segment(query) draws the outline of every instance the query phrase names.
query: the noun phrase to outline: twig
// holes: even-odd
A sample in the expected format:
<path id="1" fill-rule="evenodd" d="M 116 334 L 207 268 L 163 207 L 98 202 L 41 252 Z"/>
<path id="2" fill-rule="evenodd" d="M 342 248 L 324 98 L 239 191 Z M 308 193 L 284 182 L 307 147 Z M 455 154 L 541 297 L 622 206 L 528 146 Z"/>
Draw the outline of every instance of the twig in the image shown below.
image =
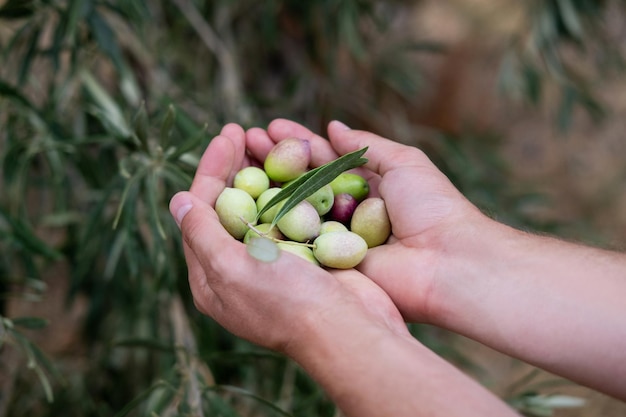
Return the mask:
<path id="1" fill-rule="evenodd" d="M 250 112 L 244 105 L 242 90 L 236 57 L 225 44 L 217 35 L 211 26 L 201 15 L 191 0 L 171 0 L 176 5 L 198 35 L 207 48 L 214 54 L 222 69 L 221 74 L 223 81 L 223 90 L 226 107 L 231 114 L 237 114 L 247 120 Z"/>
<path id="2" fill-rule="evenodd" d="M 256 233 L 261 237 L 266 238 L 276 243 L 282 243 L 300 246 L 304 246 L 314 249 L 317 245 L 304 242 L 298 242 L 287 240 L 282 240 L 268 235 L 269 231 L 267 232 L 263 232 L 257 229 L 254 225 L 247 221 L 241 216 L 239 216 L 240 220 L 250 229 Z"/>
<path id="3" fill-rule="evenodd" d="M 297 367 L 295 363 L 291 360 L 287 360 L 285 370 L 283 376 L 283 380 L 278 403 L 279 407 L 284 410 L 291 411 L 293 405 L 294 395 L 295 383 L 297 372 Z"/>
<path id="4" fill-rule="evenodd" d="M 184 374 L 189 385 L 188 398 L 188 403 L 194 415 L 200 417 L 204 417 L 202 406 L 202 389 L 198 384 L 198 377 L 197 373 L 204 375 L 205 383 L 208 387 L 215 384 L 214 377 L 206 365 L 197 360 L 197 347 L 195 337 L 191 330 L 181 299 L 178 297 L 174 297 L 171 308 L 171 317 L 174 330 L 174 336 L 176 345 L 183 349 L 178 350 L 178 357 L 179 367 Z"/>

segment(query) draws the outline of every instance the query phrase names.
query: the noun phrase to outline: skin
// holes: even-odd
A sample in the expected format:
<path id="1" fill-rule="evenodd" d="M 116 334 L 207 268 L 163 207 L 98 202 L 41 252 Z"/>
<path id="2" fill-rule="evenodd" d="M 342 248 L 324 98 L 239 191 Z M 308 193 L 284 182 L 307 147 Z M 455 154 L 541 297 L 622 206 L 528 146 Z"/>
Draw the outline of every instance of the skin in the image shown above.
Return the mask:
<path id="1" fill-rule="evenodd" d="M 493 221 L 466 200 L 419 149 L 404 146 L 364 131 L 351 130 L 336 121 L 328 125 L 329 142 L 292 121 L 276 120 L 266 130 L 254 128 L 245 133 L 238 125 L 228 124 L 209 146 L 200 163 L 190 191 L 179 193 L 171 200 L 170 209 L 181 228 L 189 270 L 189 282 L 196 306 L 236 335 L 290 356 L 318 381 L 347 416 L 511 416 L 516 414 L 487 390 L 423 346 L 408 333 L 404 320 L 434 324 L 473 338 L 496 349 L 613 396 L 626 400 L 626 302 L 626 258 L 619 254 L 526 234 Z M 310 140 L 313 167 L 367 145 L 369 163 L 359 171 L 371 185 L 370 196 L 380 195 L 386 203 L 394 234 L 386 244 L 369 250 L 367 258 L 356 269 L 327 271 L 285 252 L 275 263 L 262 263 L 246 255 L 245 246 L 231 237 L 221 226 L 212 207 L 220 191 L 231 182 L 233 174 L 242 167 L 262 160 L 274 143 L 293 135 Z"/>

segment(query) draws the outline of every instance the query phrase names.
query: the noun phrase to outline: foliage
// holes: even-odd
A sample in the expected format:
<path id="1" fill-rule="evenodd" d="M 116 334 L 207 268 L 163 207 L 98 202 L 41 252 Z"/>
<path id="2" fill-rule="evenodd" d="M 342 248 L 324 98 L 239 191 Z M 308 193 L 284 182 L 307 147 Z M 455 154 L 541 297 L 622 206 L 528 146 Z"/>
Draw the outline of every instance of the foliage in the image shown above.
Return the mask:
<path id="1" fill-rule="evenodd" d="M 0 286 L 2 323 L 0 337 L 0 361 L 11 343 L 24 353 L 43 389 L 43 398 L 32 387 L 32 374 L 19 374 L 5 415 L 227 415 L 334 415 L 335 409 L 319 388 L 290 361 L 236 339 L 207 318 L 197 314 L 190 301 L 179 233 L 166 208 L 175 191 L 188 188 L 201 151 L 224 122 L 237 121 L 245 126 L 263 125 L 276 116 L 296 119 L 316 130 L 333 117 L 359 123 L 388 115 L 378 104 L 385 97 L 409 107 L 423 80 L 414 56 L 445 51 L 434 39 L 416 39 L 396 31 L 394 23 L 412 2 L 371 0 L 271 1 L 140 0 L 130 2 L 111 0 L 7 0 L 0 8 L 0 35 L 2 62 L 0 69 L 0 159 Z M 599 21 L 607 2 L 559 0 L 529 2 L 529 32 L 513 40 L 503 65 L 502 82 L 508 91 L 520 91 L 536 105 L 547 80 L 556 81 L 563 91 L 560 125 L 567 126 L 574 103 L 582 103 L 595 114 L 601 113 L 590 83 L 578 76 L 560 55 L 564 44 L 573 45 L 580 54 L 587 53 L 590 43 L 608 47 L 596 55 L 605 60 L 619 56 L 603 40 Z M 87 296 L 83 335 L 88 365 L 79 370 L 47 358 L 15 326 L 44 322 L 6 316 L 11 299 L 45 298 L 46 268 L 57 261 L 69 264 L 71 272 L 67 302 Z M 504 194 L 504 179 L 491 174 L 500 169 L 492 146 L 479 158 L 453 137 L 437 136 L 435 156 L 463 191 L 488 208 L 511 207 L 511 223 L 532 224 L 515 208 L 525 196 Z"/>
<path id="2" fill-rule="evenodd" d="M 566 129 L 571 125 L 574 106 L 581 105 L 594 119 L 601 119 L 605 114 L 605 109 L 594 93 L 594 79 L 585 74 L 579 63 L 593 58 L 592 67 L 604 75 L 624 68 L 624 62 L 619 49 L 611 39 L 610 33 L 605 27 L 603 14 L 609 2 L 603 2 L 584 0 L 553 0 L 549 1 L 533 1 L 528 8 L 529 17 L 527 21 L 528 29 L 512 39 L 510 49 L 503 59 L 503 66 L 501 74 L 503 89 L 511 94 L 524 97 L 535 105 L 539 103 L 548 88 L 552 85 L 559 89 L 561 97 L 557 113 L 557 124 L 562 129 Z"/>

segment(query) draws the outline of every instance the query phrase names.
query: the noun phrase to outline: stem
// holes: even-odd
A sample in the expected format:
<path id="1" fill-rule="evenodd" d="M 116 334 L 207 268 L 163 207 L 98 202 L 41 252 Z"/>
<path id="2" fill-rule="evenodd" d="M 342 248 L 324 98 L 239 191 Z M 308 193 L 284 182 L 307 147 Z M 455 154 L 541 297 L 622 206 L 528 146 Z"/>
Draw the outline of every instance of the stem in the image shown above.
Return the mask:
<path id="1" fill-rule="evenodd" d="M 269 236 L 267 232 L 262 232 L 256 228 L 251 223 L 247 221 L 241 216 L 239 216 L 240 220 L 250 229 L 256 233 L 260 236 L 268 239 L 276 243 L 282 243 L 303 246 L 313 249 L 316 247 L 315 244 L 303 242 L 298 242 L 287 240 L 283 240 Z"/>

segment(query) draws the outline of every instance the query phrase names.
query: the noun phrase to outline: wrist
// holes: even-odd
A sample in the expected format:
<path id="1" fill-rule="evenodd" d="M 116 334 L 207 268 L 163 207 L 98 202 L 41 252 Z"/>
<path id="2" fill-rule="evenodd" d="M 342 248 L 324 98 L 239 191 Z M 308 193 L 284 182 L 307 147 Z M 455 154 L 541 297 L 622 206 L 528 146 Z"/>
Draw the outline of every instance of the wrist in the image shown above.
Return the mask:
<path id="1" fill-rule="evenodd" d="M 366 312 L 351 308 L 352 301 L 348 301 L 337 308 L 327 309 L 306 315 L 301 321 L 298 333 L 285 348 L 285 354 L 297 362 L 308 371 L 312 372 L 328 363 L 341 360 L 342 357 L 351 356 L 357 351 L 378 340 L 390 337 L 395 337 L 399 335 L 375 318 L 368 317 Z"/>
<path id="2" fill-rule="evenodd" d="M 366 315 L 348 315 L 332 316 L 336 319 L 329 323 L 322 317 L 307 324 L 309 337 L 301 340 L 288 353 L 309 375 L 321 385 L 334 403 L 348 416 L 370 417 L 383 415 L 408 416 L 513 416 L 513 412 L 493 395 L 466 375 L 431 351 L 407 333 L 403 334 L 373 321 Z M 454 392 L 457 401 L 449 402 L 449 392 Z"/>
<path id="3" fill-rule="evenodd" d="M 501 280 L 519 249 L 524 233 L 494 220 L 479 212 L 475 218 L 466 217 L 453 228 L 444 234 L 441 250 L 436 254 L 437 262 L 433 272 L 428 308 L 429 320 L 431 324 L 459 332 L 462 330 L 457 322 L 471 319 L 472 306 L 479 306 L 483 297 L 487 297 L 495 284 L 494 280 Z"/>

